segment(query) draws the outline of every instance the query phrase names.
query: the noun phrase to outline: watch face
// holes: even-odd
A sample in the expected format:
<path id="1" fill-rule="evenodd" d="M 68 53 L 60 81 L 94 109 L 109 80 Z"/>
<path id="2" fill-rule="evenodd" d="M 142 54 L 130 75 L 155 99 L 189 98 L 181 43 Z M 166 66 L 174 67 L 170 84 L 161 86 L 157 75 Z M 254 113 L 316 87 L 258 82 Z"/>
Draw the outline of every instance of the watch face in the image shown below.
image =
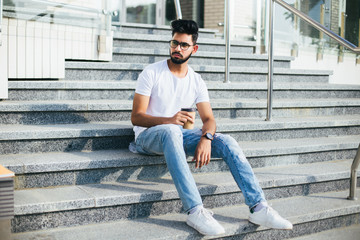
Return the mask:
<path id="1" fill-rule="evenodd" d="M 213 135 L 210 133 L 206 133 L 206 138 L 207 138 L 211 140 L 213 140 Z"/>

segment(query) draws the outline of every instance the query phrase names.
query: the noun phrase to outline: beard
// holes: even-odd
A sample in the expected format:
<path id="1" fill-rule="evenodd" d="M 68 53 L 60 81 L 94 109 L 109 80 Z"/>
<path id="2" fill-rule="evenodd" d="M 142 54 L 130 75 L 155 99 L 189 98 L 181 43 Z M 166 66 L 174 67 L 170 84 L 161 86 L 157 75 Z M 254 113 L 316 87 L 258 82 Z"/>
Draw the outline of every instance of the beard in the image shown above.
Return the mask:
<path id="1" fill-rule="evenodd" d="M 187 58 L 183 59 L 174 58 L 171 54 L 170 56 L 171 60 L 174 64 L 182 64 L 187 61 L 188 61 L 192 54 L 190 54 Z M 183 56 L 179 53 L 175 52 L 172 54 L 176 54 L 175 53 L 180 55 L 181 57 Z"/>

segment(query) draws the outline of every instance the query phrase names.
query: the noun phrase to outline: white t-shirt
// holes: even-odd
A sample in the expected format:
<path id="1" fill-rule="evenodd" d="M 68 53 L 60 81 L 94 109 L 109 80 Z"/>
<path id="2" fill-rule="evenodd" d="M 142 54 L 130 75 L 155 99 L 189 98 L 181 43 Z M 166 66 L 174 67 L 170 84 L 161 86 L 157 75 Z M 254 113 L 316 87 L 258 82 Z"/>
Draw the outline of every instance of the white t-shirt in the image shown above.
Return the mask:
<path id="1" fill-rule="evenodd" d="M 164 60 L 147 66 L 139 76 L 137 82 L 137 86 L 135 92 L 142 95 L 150 96 L 149 104 L 146 113 L 152 116 L 163 117 L 171 117 L 183 108 L 189 108 L 200 102 L 209 102 L 208 90 L 205 83 L 199 74 L 194 72 L 194 71 L 189 65 L 187 75 L 183 78 L 179 78 L 173 75 L 168 67 L 167 60 Z M 135 139 L 136 140 L 140 133 L 146 129 L 146 128 L 134 125 Z"/>

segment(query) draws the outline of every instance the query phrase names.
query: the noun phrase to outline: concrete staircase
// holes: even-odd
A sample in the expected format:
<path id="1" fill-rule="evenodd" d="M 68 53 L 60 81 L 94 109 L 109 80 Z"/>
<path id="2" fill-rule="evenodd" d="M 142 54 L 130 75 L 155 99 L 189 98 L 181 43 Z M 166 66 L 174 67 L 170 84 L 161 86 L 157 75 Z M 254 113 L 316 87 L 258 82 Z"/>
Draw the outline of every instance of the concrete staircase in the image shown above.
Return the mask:
<path id="1" fill-rule="evenodd" d="M 99 239 L 199 239 L 203 237 L 185 224 L 186 215 L 182 214 L 180 201 L 162 156 L 151 157 L 130 153 L 127 148 L 134 137 L 130 120 L 133 95 L 138 75 L 146 65 L 168 57 L 168 42 L 171 36 L 170 31 L 165 28 L 126 25 L 117 27 L 114 39 L 114 62 L 66 62 L 66 78 L 62 80 L 28 81 L 14 79 L 9 82 L 10 100 L 0 102 L 0 163 L 16 173 L 15 218 L 12 222 L 13 239 L 74 239 L 78 240 Z M 209 165 L 200 170 L 195 168 L 189 156 L 189 163 L 207 208 L 211 208 L 227 232 L 221 239 L 283 239 L 304 236 L 331 229 L 356 228 L 360 222 L 360 201 L 347 201 L 349 183 L 350 167 L 360 141 L 360 86 L 334 85 L 327 83 L 331 71 L 295 70 L 290 68 L 291 57 L 275 57 L 275 71 L 273 120 L 269 122 L 264 121 L 266 112 L 266 56 L 252 54 L 255 46 L 253 42 L 234 42 L 232 48 L 231 84 L 223 84 L 224 73 L 224 44 L 222 40 L 214 38 L 214 31 L 202 30 L 199 41 L 199 52 L 192 57 L 190 64 L 207 82 L 219 132 L 230 134 L 239 141 L 261 184 L 270 203 L 284 216 L 293 222 L 295 228 L 291 231 L 272 230 L 250 224 L 247 220 L 249 212 L 242 196 L 222 159 L 212 159 Z"/>

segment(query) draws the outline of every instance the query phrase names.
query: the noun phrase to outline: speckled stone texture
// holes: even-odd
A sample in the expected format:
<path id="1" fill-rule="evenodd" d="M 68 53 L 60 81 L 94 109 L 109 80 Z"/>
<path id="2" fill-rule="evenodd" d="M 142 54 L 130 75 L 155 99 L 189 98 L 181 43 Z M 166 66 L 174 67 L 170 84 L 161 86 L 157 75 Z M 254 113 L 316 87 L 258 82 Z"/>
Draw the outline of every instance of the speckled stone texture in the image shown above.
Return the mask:
<path id="1" fill-rule="evenodd" d="M 28 153 L 51 152 L 59 152 L 82 151 L 112 149 L 118 149 L 127 148 L 132 140 L 133 142 L 133 136 L 121 136 L 117 137 L 102 137 L 90 138 L 58 139 L 36 140 L 7 141 L 0 141 L 0 154 L 11 154 Z"/>
<path id="2" fill-rule="evenodd" d="M 217 238 L 224 240 L 239 240 L 237 239 L 246 240 L 273 239 L 288 239 L 319 232 L 324 231 L 331 229 L 341 228 L 347 226 L 349 226 L 360 223 L 360 214 L 354 214 L 346 216 L 325 219 L 318 221 L 314 221 L 306 223 L 298 224 L 294 226 L 293 230 L 289 231 L 279 230 L 267 230 L 247 233 L 229 237 Z"/>

